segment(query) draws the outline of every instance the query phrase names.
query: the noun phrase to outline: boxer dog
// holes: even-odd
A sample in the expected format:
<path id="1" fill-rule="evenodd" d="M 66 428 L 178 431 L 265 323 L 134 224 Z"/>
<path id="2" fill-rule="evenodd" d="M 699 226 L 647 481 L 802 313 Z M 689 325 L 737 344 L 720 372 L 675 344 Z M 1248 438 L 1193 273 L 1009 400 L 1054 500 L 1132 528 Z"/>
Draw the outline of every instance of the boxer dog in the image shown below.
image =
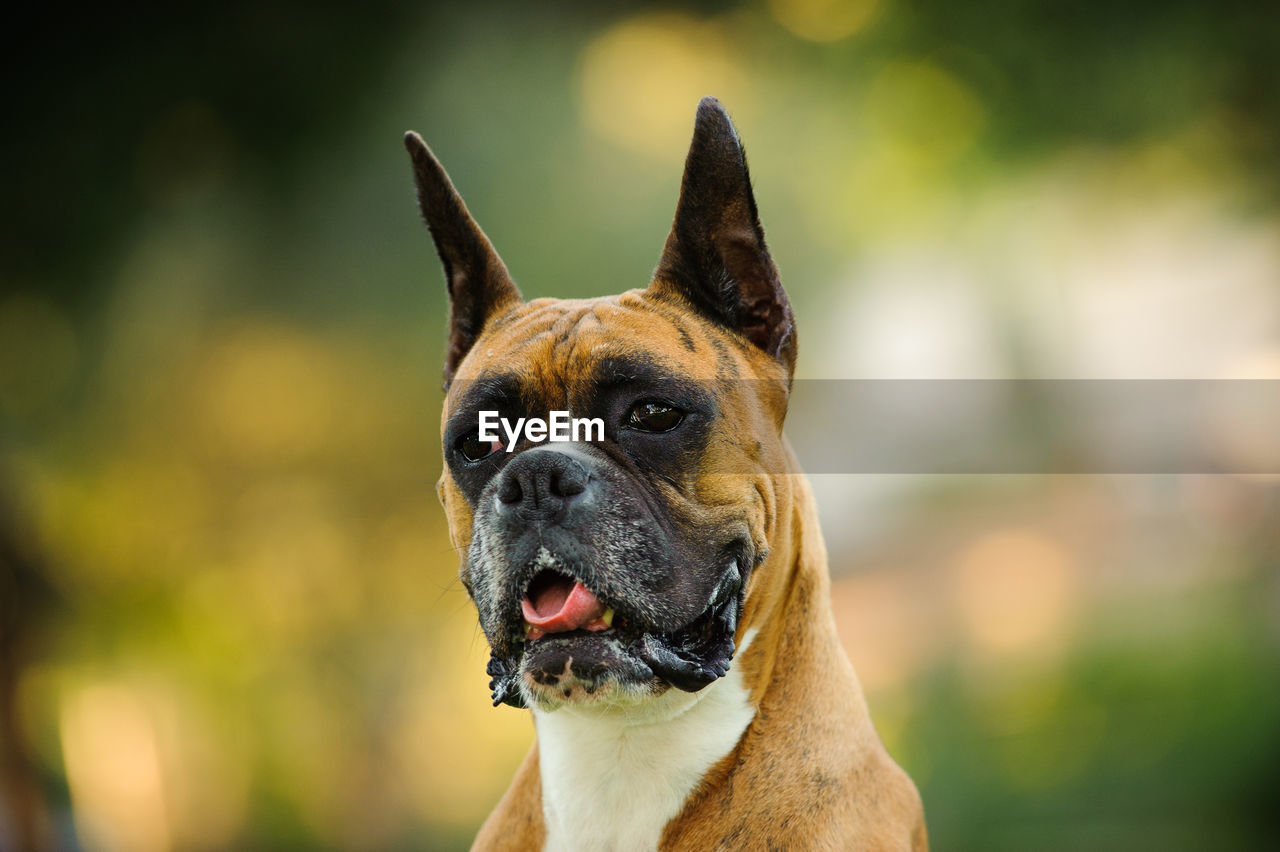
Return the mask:
<path id="1" fill-rule="evenodd" d="M 445 469 L 437 487 L 461 561 L 460 575 L 492 650 L 488 671 L 494 702 L 531 709 L 537 738 L 507 792 L 482 827 L 473 848 L 507 850 L 926 849 L 922 806 L 913 783 L 888 755 L 873 727 L 858 680 L 838 640 L 830 607 L 827 558 L 811 493 L 781 432 L 798 348 L 793 314 L 764 240 L 742 145 L 718 100 L 700 102 L 672 229 L 648 287 L 593 300 L 522 299 L 508 271 L 421 137 L 407 133 L 420 206 L 444 268 L 450 303 L 442 426 Z M 602 440 L 553 443 L 480 430 L 481 411 L 518 423 L 557 412 L 604 420 Z"/>

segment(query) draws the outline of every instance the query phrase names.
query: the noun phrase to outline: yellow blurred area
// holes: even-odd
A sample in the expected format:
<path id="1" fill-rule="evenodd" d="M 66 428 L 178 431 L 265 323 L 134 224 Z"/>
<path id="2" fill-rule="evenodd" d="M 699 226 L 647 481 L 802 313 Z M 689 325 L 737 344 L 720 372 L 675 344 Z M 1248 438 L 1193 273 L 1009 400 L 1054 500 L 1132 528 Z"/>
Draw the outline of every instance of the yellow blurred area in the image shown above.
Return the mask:
<path id="1" fill-rule="evenodd" d="M 816 42 L 832 42 L 846 38 L 865 28 L 873 19 L 880 5 L 880 0 L 769 0 L 769 7 L 776 20 L 797 36 Z"/>
<path id="2" fill-rule="evenodd" d="M 98 686 L 82 689 L 65 704 L 61 719 L 63 752 L 80 830 L 89 844 L 97 849 L 145 852 L 165 852 L 171 845 L 154 723 L 144 702 L 124 687 Z"/>
<path id="3" fill-rule="evenodd" d="M 492 708 L 481 676 L 489 656 L 488 647 L 469 608 L 458 607 L 439 626 L 438 653 L 420 662 L 395 729 L 394 772 L 410 797 L 413 810 L 427 821 L 464 829 L 479 825 L 505 789 L 509 780 L 533 741 L 533 726 L 529 714 L 504 706 Z"/>
<path id="4" fill-rule="evenodd" d="M 133 601 L 128 641 L 110 650 L 95 668 L 34 669 L 22 691 L 25 718 L 46 765 L 65 768 L 85 848 L 111 850 L 223 849 L 234 845 L 251 818 L 250 802 L 266 794 L 285 805 L 313 837 L 363 837 L 357 845 L 391 841 L 405 825 L 451 826 L 463 835 L 483 817 L 528 747 L 533 734 L 525 713 L 489 706 L 485 684 L 486 643 L 455 577 L 458 562 L 435 501 L 434 416 L 418 416 L 403 389 L 405 368 L 372 343 L 258 317 L 215 327 L 187 342 L 180 359 L 139 359 L 138 339 L 115 338 L 133 352 L 132 386 L 121 389 L 133 402 L 114 453 L 92 466 L 71 468 L 29 458 L 15 464 L 54 583 L 69 600 L 111 619 L 99 603 L 120 596 Z M 62 328 L 42 306 L 9 306 L 19 325 Z M 362 699 L 349 678 L 368 667 L 381 672 L 375 698 Z M 381 703 L 378 725 L 368 729 L 366 700 Z"/>
<path id="5" fill-rule="evenodd" d="M 970 545 L 957 559 L 953 574 L 960 621 L 965 633 L 977 652 L 995 657 L 1043 653 L 1062 649 L 1068 636 L 1077 602 L 1077 587 L 1074 570 L 1065 551 L 1047 537 L 1030 531 L 1013 530 L 988 533 Z"/>
<path id="6" fill-rule="evenodd" d="M 114 489 L 81 496 L 86 516 L 46 518 L 53 530 L 74 530 L 58 559 L 86 573 L 63 578 L 64 588 L 85 598 L 120 593 L 122 585 L 176 584 L 176 632 L 145 639 L 126 651 L 117 666 L 145 666 L 157 674 L 134 680 L 109 680 L 78 669 L 47 673 L 23 690 L 34 739 L 46 742 L 46 760 L 66 766 L 81 835 L 89 848 L 109 850 L 221 849 L 244 829 L 251 788 L 274 790 L 315 836 L 374 838 L 415 821 L 466 832 L 484 816 L 529 746 L 533 733 L 526 713 L 489 706 L 484 671 L 488 650 L 473 610 L 452 578 L 457 560 L 425 488 L 423 502 L 382 518 L 361 518 L 346 511 L 332 484 L 314 476 L 270 477 L 241 489 L 237 499 L 219 508 L 216 530 L 207 516 L 174 530 L 156 522 L 183 510 L 164 493 L 131 488 L 124 503 L 120 477 L 107 477 Z M 371 741 L 363 726 L 360 694 L 347 680 L 346 665 L 327 664 L 324 650 L 339 636 L 368 636 L 368 624 L 382 624 L 381 650 L 360 665 L 385 672 L 382 718 Z M 59 723 L 56 746 L 43 728 L 52 710 Z M 114 573 L 104 573 L 95 553 L 111 554 Z M 49 493 L 53 505 L 72 506 L 67 493 Z M 117 529 L 136 514 L 149 521 Z M 87 522 L 106 509 L 99 524 Z"/>
<path id="7" fill-rule="evenodd" d="M 316 450 L 338 426 L 340 378 L 334 374 L 341 363 L 327 348 L 286 328 L 248 327 L 235 330 L 219 342 L 191 379 L 201 388 L 194 420 L 203 427 L 213 449 L 250 461 L 269 459 L 284 463 Z"/>
<path id="8" fill-rule="evenodd" d="M 656 13 L 630 18 L 603 31 L 587 45 L 580 56 L 578 89 L 584 124 L 594 132 L 613 143 L 640 154 L 667 160 L 688 141 L 691 106 L 705 95 L 714 95 L 731 104 L 737 117 L 751 116 L 753 103 L 747 59 L 740 53 L 727 22 L 716 19 L 699 19 L 686 14 Z"/>
<path id="9" fill-rule="evenodd" d="M 62 683 L 60 719 L 61 747 L 80 833 L 89 848 L 127 852 L 178 849 L 225 849 L 239 831 L 247 814 L 250 775 L 246 740 L 197 703 L 161 686 L 157 681 L 106 681 L 63 671 L 57 677 Z"/>
<path id="10" fill-rule="evenodd" d="M 27 485 L 34 497 L 36 531 L 50 554 L 56 557 L 57 575 L 71 592 L 92 593 L 97 585 L 130 579 L 167 577 L 173 562 L 195 557 L 210 531 L 209 494 L 199 473 L 188 465 L 143 456 L 113 459 L 100 470 L 71 473 L 36 467 L 29 468 Z"/>
<path id="11" fill-rule="evenodd" d="M 892 62 L 885 65 L 870 82 L 866 96 L 866 109 L 869 122 L 882 136 L 885 147 L 909 152 L 914 165 L 928 167 L 954 158 L 974 144 L 985 123 L 984 109 L 979 99 L 958 77 L 932 62 L 922 60 Z"/>

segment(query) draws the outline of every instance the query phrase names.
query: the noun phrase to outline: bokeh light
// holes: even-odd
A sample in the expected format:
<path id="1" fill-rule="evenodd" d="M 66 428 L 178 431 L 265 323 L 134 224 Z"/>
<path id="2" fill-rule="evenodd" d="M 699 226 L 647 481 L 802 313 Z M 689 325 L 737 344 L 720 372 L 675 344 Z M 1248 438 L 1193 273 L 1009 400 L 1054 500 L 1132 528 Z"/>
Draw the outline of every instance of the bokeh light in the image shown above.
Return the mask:
<path id="1" fill-rule="evenodd" d="M 846 38 L 864 28 L 873 18 L 880 0 L 769 0 L 770 9 L 777 21 L 797 36 L 816 42 L 837 41 Z"/>
<path id="2" fill-rule="evenodd" d="M 959 556 L 955 569 L 956 597 L 964 633 L 981 652 L 997 655 L 1044 651 L 1065 641 L 1075 603 L 1074 571 L 1062 549 L 1045 537 L 1024 530 L 987 533 Z"/>
<path id="3" fill-rule="evenodd" d="M 596 36 L 585 48 L 580 59 L 580 91 L 583 119 L 591 130 L 625 149 L 667 158 L 688 139 L 692 105 L 705 95 L 713 94 L 734 104 L 735 114 L 748 114 L 752 108 L 748 73 L 749 61 L 735 45 L 735 34 L 726 22 L 667 12 L 627 19 Z"/>

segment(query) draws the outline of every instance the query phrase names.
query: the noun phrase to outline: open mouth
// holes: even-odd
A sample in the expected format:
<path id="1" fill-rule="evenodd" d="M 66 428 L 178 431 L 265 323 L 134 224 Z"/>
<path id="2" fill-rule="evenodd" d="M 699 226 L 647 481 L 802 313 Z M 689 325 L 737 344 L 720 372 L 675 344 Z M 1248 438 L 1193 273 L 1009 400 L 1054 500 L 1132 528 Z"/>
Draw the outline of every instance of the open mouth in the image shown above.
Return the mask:
<path id="1" fill-rule="evenodd" d="M 528 688 L 559 689 L 567 699 L 571 694 L 570 681 L 589 695 L 608 682 L 645 689 L 672 687 L 689 692 L 698 691 L 726 673 L 735 650 L 734 640 L 745 587 L 736 559 L 729 566 L 710 604 L 699 616 L 677 630 L 662 633 L 645 630 L 638 622 L 628 621 L 577 578 L 549 569 L 540 570 L 530 579 L 520 605 L 525 639 L 523 647 L 510 657 L 491 656 L 488 668 L 494 704 L 504 703 L 523 708 L 526 694 L 521 688 L 522 679 Z"/>
<path id="2" fill-rule="evenodd" d="M 548 634 L 566 633 L 577 630 L 602 632 L 611 629 L 615 616 L 614 608 L 605 606 L 593 592 L 577 579 L 549 570 L 541 570 L 532 578 L 521 604 L 526 640 L 531 643 Z"/>

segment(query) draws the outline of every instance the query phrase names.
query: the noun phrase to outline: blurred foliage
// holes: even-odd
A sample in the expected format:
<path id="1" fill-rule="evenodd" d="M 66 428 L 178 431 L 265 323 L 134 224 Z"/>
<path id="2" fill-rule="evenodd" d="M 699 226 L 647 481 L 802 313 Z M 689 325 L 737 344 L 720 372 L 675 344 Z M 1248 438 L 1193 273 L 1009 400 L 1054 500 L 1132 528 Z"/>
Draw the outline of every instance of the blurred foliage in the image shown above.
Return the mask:
<path id="1" fill-rule="evenodd" d="M 0 138 L 7 203 L 0 216 L 0 479 L 15 509 L 0 531 L 1 682 L 0 849 L 44 835 L 55 848 L 150 850 L 248 848 L 464 848 L 532 739 L 524 714 L 488 707 L 480 636 L 434 494 L 444 287 L 414 204 L 401 133 L 412 126 L 435 148 L 527 295 L 586 296 L 644 285 L 670 221 L 694 104 L 705 93 L 724 99 L 748 143 L 763 218 L 801 319 L 802 373 L 880 377 L 909 367 L 929 375 L 1134 372 L 1280 375 L 1280 221 L 1275 202 L 1280 160 L 1280 6 L 1260 3 L 860 0 L 652 3 L 227 3 L 186 8 L 29 7 L 2 59 L 12 129 Z M 1035 478 L 844 478 L 819 489 L 834 562 L 836 614 L 887 744 L 920 783 L 937 849 L 1261 847 L 1277 833 L 1270 801 L 1280 754 L 1278 486 L 1268 477 Z"/>
<path id="2" fill-rule="evenodd" d="M 5 135 L 2 162 L 12 201 L 4 210 L 4 280 L 30 279 L 93 305 L 94 272 L 149 207 L 180 194 L 207 191 L 229 171 L 251 188 L 264 220 L 287 215 L 316 156 L 376 121 L 387 90 L 443 71 L 451 85 L 423 86 L 414 122 L 442 118 L 432 129 L 480 154 L 499 146 L 508 157 L 521 150 L 540 157 L 547 137 L 574 120 L 546 110 L 564 103 L 573 56 L 597 30 L 643 4 L 633 2 L 528 4 L 492 2 L 455 6 L 383 0 L 356 8 L 337 3 L 239 2 L 177 10 L 160 3 L 124 14 L 103 5 L 28 9 L 20 40 L 3 57 L 11 114 L 21 117 L 20 132 Z M 917 56 L 947 70 L 984 106 L 983 157 L 1000 163 L 1073 144 L 1112 144 L 1159 138 L 1206 119 L 1225 123 L 1227 152 L 1267 178 L 1259 197 L 1272 199 L 1280 146 L 1280 72 L 1272 60 L 1280 14 L 1273 4 L 1234 0 L 1210 6 L 1191 0 L 1114 5 L 1053 0 L 1011 0 L 979 7 L 927 0 L 776 0 L 767 6 L 721 2 L 672 4 L 696 15 L 739 16 L 747 39 L 735 46 L 745 60 L 789 75 L 777 83 L 799 94 L 812 86 L 832 117 L 858 122 L 847 95 L 864 87 L 887 62 Z M 769 8 L 818 39 L 843 7 L 867 7 L 847 36 L 828 42 L 791 38 L 765 17 Z M 487 115 L 496 138 L 481 140 L 455 119 Z M 895 120 L 928 124 L 928 111 L 914 118 L 902 111 Z M 924 103 L 898 103 L 898 110 L 922 110 Z M 463 55 L 480 64 L 459 67 Z"/>
<path id="3" fill-rule="evenodd" d="M 1280 829 L 1267 792 L 1276 781 L 1275 756 L 1280 746 L 1280 685 L 1271 637 L 1257 634 L 1255 625 L 1235 625 L 1240 609 L 1225 606 L 1208 622 L 1167 641 L 1080 648 L 1063 666 L 1001 683 L 999 678 L 966 678 L 952 669 L 938 673 L 915 699 L 931 710 L 908 722 L 913 746 L 902 751 L 905 763 L 926 765 L 922 786 L 934 834 L 949 848 L 1000 849 L 1160 848 L 1165 849 L 1259 849 Z"/>

